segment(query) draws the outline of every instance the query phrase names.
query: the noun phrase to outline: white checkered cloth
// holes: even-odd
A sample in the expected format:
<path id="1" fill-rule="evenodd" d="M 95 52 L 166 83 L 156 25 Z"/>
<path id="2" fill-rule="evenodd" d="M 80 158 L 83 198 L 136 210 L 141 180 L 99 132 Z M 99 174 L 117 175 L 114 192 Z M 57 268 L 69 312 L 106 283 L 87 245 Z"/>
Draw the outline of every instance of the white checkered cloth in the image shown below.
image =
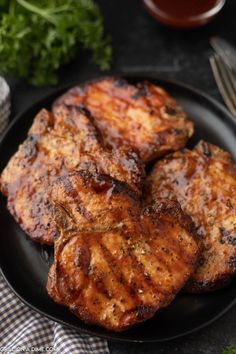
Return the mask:
<path id="1" fill-rule="evenodd" d="M 99 338 L 81 334 L 74 330 L 67 328 L 44 317 L 30 309 L 21 302 L 9 288 L 0 274 L 0 350 L 6 353 L 36 353 L 34 352 L 43 353 L 74 354 L 109 354 L 108 346 L 106 341 Z"/>
<path id="2" fill-rule="evenodd" d="M 10 112 L 10 91 L 9 87 L 6 82 L 1 76 L 0 78 L 0 134 L 3 132 L 7 125 L 9 120 Z"/>
<path id="3" fill-rule="evenodd" d="M 74 354 L 109 354 L 107 341 L 99 338 L 81 334 L 76 331 L 63 326 L 50 320 L 35 312 L 22 303 L 10 289 L 0 274 L 0 352 L 11 353 L 43 353 Z M 1 127 L 7 124 L 10 112 L 9 97 L 8 91 L 8 99 L 0 100 L 0 135 L 2 131 Z M 4 91 L 0 89 L 0 94 Z M 5 118 L 1 122 L 1 117 Z M 3 100 L 5 103 L 5 109 L 4 107 Z M 1 85 L 1 76 L 0 83 Z"/>

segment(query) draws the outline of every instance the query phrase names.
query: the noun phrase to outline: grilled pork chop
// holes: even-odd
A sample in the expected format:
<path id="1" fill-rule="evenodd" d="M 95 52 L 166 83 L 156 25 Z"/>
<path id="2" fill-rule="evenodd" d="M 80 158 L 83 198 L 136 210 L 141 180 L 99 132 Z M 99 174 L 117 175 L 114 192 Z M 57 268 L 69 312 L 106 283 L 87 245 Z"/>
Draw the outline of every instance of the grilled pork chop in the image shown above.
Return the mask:
<path id="1" fill-rule="evenodd" d="M 92 113 L 94 122 L 101 132 L 106 143 L 110 146 L 117 147 L 123 145 L 128 145 L 135 149 L 139 154 L 142 160 L 146 163 L 171 151 L 175 151 L 185 146 L 186 142 L 193 135 L 193 123 L 188 119 L 182 109 L 178 106 L 173 98 L 168 95 L 163 89 L 148 82 L 142 83 L 135 86 L 127 83 L 125 80 L 110 78 L 106 78 L 91 82 L 83 86 L 74 87 L 54 102 L 53 111 L 56 112 L 61 109 L 61 106 L 71 105 L 77 107 L 85 106 Z"/>
<path id="2" fill-rule="evenodd" d="M 131 189 L 126 183 L 118 181 L 105 174 L 100 174 L 96 172 L 90 172 L 88 167 L 86 170 L 81 170 L 76 172 L 72 172 L 67 176 L 59 177 L 55 182 L 52 188 L 50 196 L 57 207 L 54 211 L 54 217 L 59 228 L 64 230 L 74 228 L 74 227 L 79 231 L 83 230 L 88 231 L 94 230 L 99 231 L 108 230 L 117 223 L 118 224 L 125 220 L 129 220 L 133 215 L 137 215 L 137 208 L 135 205 L 140 205 L 140 199 L 138 194 Z"/>
<path id="3" fill-rule="evenodd" d="M 185 212 L 191 216 L 195 223 L 197 228 L 197 232 L 201 239 L 203 244 L 203 249 L 198 268 L 189 282 L 187 288 L 188 292 L 207 292 L 221 287 L 228 283 L 236 271 L 236 165 L 232 162 L 230 154 L 211 144 L 201 141 L 192 151 L 186 150 L 180 151 L 166 157 L 164 160 L 157 162 L 147 180 L 147 188 L 148 202 L 161 198 L 177 199 Z"/>
<path id="4" fill-rule="evenodd" d="M 114 331 L 124 330 L 136 323 L 141 322 L 153 316 L 157 310 L 169 304 L 193 272 L 198 253 L 198 247 L 194 238 L 193 225 L 189 217 L 183 213 L 178 203 L 164 200 L 141 211 L 139 203 L 125 184 L 117 181 L 108 176 L 93 174 L 81 171 L 62 178 L 53 186 L 52 197 L 55 203 L 55 210 L 57 225 L 60 232 L 60 237 L 55 243 L 55 250 L 54 263 L 50 270 L 47 287 L 49 295 L 58 303 L 69 307 L 75 315 L 85 322 L 98 325 Z"/>
<path id="5" fill-rule="evenodd" d="M 25 232 L 35 241 L 45 244 L 52 244 L 57 234 L 52 214 L 52 206 L 49 200 L 50 189 L 56 177 L 67 174 L 70 169 L 77 169 L 83 165 L 84 169 L 88 164 L 92 170 L 110 174 L 119 180 L 128 182 L 134 190 L 141 192 L 141 184 L 143 171 L 135 152 L 118 149 L 114 151 L 109 151 L 103 147 L 102 142 L 97 131 L 91 122 L 91 116 L 84 110 L 67 107 L 66 111 L 62 109 L 55 116 L 43 109 L 36 117 L 26 139 L 12 158 L 3 172 L 1 178 L 1 190 L 8 199 L 8 209 Z"/>

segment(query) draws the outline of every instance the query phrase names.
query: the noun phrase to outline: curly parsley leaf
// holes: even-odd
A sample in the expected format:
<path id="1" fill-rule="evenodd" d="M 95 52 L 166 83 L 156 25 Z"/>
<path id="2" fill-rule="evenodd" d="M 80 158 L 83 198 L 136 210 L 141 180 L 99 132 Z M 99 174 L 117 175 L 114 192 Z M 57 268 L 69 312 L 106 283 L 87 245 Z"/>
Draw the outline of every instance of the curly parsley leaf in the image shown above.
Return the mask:
<path id="1" fill-rule="evenodd" d="M 223 354 L 236 354 L 236 346 L 230 346 L 226 347 L 222 353 Z"/>
<path id="2" fill-rule="evenodd" d="M 97 5 L 91 0 L 42 0 L 39 2 L 35 0 L 0 0 L 0 7 L 2 10 L 0 16 L 0 72 L 13 74 L 19 77 L 25 78 L 33 84 L 39 86 L 57 83 L 57 72 L 60 66 L 70 61 L 75 54 L 78 43 L 82 44 L 83 47 L 91 51 L 93 61 L 102 69 L 108 69 L 110 65 L 112 55 L 112 51 L 110 43 L 110 38 L 104 36 L 103 18 Z"/>

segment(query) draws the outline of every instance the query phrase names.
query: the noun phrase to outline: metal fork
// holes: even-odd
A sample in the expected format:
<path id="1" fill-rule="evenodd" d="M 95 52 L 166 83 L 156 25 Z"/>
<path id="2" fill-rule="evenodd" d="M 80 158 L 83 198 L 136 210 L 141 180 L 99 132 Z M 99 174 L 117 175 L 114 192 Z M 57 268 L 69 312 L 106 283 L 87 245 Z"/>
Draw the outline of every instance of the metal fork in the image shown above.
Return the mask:
<path id="1" fill-rule="evenodd" d="M 216 54 L 215 54 L 210 57 L 210 63 L 215 80 L 217 84 L 219 90 L 224 100 L 226 105 L 233 115 L 236 117 L 236 77 L 232 70 L 231 69 L 225 62 L 222 58 L 222 57 Z"/>
<path id="2" fill-rule="evenodd" d="M 211 38 L 210 39 L 210 43 L 215 52 L 219 55 L 222 59 L 235 74 L 236 72 L 236 48 L 230 43 L 224 39 L 220 37 L 215 36 Z"/>

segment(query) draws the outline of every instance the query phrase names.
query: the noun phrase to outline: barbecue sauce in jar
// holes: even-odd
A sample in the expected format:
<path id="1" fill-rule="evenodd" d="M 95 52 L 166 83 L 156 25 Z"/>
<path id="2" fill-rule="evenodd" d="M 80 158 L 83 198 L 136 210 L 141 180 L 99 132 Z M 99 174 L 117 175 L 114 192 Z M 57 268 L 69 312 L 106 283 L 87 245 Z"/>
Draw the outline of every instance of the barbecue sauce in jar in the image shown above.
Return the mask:
<path id="1" fill-rule="evenodd" d="M 148 11 L 157 19 L 161 22 L 168 25 L 175 27 L 182 28 L 187 28 L 196 27 L 204 24 L 208 22 L 215 17 L 217 13 L 221 10 L 226 0 L 143 0 L 145 6 Z"/>

